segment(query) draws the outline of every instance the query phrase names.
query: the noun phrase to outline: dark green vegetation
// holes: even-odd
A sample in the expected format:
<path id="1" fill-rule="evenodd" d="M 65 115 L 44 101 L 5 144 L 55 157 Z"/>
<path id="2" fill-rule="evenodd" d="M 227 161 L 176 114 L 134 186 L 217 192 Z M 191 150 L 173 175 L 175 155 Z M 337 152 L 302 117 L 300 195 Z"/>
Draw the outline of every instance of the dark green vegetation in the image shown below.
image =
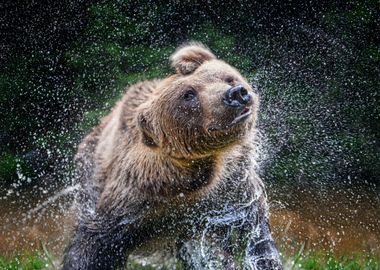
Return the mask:
<path id="1" fill-rule="evenodd" d="M 7 258 L 0 257 L 0 269 L 3 270 L 28 270 L 51 269 L 55 269 L 53 263 L 45 256 L 39 253 L 33 253 L 31 254 L 24 254 L 16 256 L 10 259 L 5 259 Z"/>
<path id="2" fill-rule="evenodd" d="M 0 269 L 5 270 L 28 270 L 47 269 L 48 265 L 45 260 L 41 258 L 37 255 L 34 256 L 32 255 L 28 256 L 25 256 L 22 258 L 19 256 L 13 258 L 9 260 L 3 259 L 5 258 L 0 258 Z"/>
<path id="3" fill-rule="evenodd" d="M 380 265 L 380 261 L 366 256 L 340 256 L 340 257 L 328 255 L 316 254 L 310 254 L 299 258 L 294 258 L 291 260 L 293 265 L 290 269 L 320 270 L 372 270 L 379 269 Z"/>

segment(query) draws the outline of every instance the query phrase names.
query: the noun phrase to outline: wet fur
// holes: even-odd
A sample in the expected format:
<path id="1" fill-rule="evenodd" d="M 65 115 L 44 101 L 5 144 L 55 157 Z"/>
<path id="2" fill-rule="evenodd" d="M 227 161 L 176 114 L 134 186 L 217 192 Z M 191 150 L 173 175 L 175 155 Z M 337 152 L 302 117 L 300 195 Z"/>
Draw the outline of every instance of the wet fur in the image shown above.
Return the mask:
<path id="1" fill-rule="evenodd" d="M 171 56 L 172 65 L 178 73 L 163 80 L 144 81 L 130 87 L 123 98 L 112 111 L 80 144 L 76 158 L 78 180 L 82 183 L 83 191 L 78 200 L 81 206 L 81 213 L 76 232 L 66 252 L 63 263 L 63 269 L 114 269 L 124 266 L 130 253 L 158 238 L 164 238 L 174 242 L 178 250 L 178 258 L 183 261 L 186 268 L 191 269 L 196 265 L 191 256 L 191 240 L 195 237 L 194 232 L 209 228 L 224 239 L 219 246 L 224 258 L 225 269 L 235 269 L 234 247 L 228 243 L 231 230 L 235 227 L 243 236 L 240 244 L 246 249 L 245 267 L 253 269 L 281 269 L 281 264 L 268 225 L 268 210 L 263 184 L 255 172 L 255 162 L 253 158 L 256 148 L 254 140 L 257 103 L 252 120 L 243 126 L 217 131 L 205 130 L 206 126 L 224 127 L 227 123 L 215 121 L 213 116 L 224 113 L 216 108 L 213 112 L 213 97 L 202 101 L 210 111 L 196 105 L 191 112 L 196 121 L 182 122 L 182 116 L 175 117 L 177 100 L 175 93 L 190 74 L 196 74 L 197 79 L 192 81 L 210 94 L 209 79 L 226 76 L 219 68 L 223 67 L 241 83 L 247 84 L 238 72 L 226 64 L 216 59 L 214 55 L 202 45 L 195 43 L 180 48 Z M 216 89 L 229 87 L 221 83 L 214 84 Z M 227 117 L 218 117 L 222 122 Z M 216 95 L 216 90 L 209 95 Z"/>

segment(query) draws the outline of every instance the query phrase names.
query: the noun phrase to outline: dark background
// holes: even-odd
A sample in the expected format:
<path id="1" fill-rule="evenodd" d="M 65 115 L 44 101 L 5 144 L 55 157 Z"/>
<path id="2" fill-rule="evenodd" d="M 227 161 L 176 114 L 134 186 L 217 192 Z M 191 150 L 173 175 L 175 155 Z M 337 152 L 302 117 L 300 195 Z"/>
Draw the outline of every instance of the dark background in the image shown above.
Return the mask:
<path id="1" fill-rule="evenodd" d="M 201 41 L 211 48 L 217 56 L 235 66 L 252 82 L 258 86 L 261 97 L 260 134 L 262 148 L 259 157 L 263 179 L 276 190 L 300 188 L 362 187 L 378 194 L 380 173 L 380 30 L 379 1 L 222 1 L 89 1 L 1 1 L 0 9 L 0 185 L 4 191 L 10 187 L 28 189 L 39 185 L 55 190 L 59 185 L 71 185 L 72 159 L 76 146 L 83 135 L 110 109 L 125 87 L 141 79 L 165 76 L 172 72 L 168 65 L 168 57 L 178 45 L 188 40 Z"/>

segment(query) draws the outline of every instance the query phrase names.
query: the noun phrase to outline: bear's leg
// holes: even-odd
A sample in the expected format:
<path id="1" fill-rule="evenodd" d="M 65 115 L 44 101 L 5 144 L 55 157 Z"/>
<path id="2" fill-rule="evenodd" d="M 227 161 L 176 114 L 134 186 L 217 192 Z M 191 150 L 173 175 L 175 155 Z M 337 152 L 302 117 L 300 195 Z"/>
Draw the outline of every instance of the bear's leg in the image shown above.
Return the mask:
<path id="1" fill-rule="evenodd" d="M 235 259 L 233 246 L 232 246 L 230 241 L 231 233 L 231 228 L 229 227 L 230 228 L 226 228 L 224 235 L 224 240 L 222 244 L 223 250 L 223 263 L 224 269 L 229 270 L 237 269 L 236 268 L 235 263 Z"/>
<path id="2" fill-rule="evenodd" d="M 249 269 L 281 270 L 282 270 L 282 266 L 279 254 L 274 241 L 270 232 L 269 223 L 267 218 L 263 216 L 260 217 L 256 226 L 251 227 L 250 237 L 247 244 L 245 263 Z"/>
<path id="3" fill-rule="evenodd" d="M 194 260 L 195 253 L 196 254 L 197 254 L 196 249 L 195 251 L 196 245 L 190 241 L 180 241 L 178 242 L 177 243 L 177 252 L 176 256 L 177 258 L 182 264 L 183 269 L 187 270 L 196 269 L 203 265 L 202 264 L 199 260 L 200 259 Z"/>
<path id="4" fill-rule="evenodd" d="M 208 258 L 203 257 L 200 252 L 200 242 L 194 241 L 188 240 L 190 241 L 182 241 L 177 244 L 177 259 L 182 262 L 182 265 L 185 270 L 202 269 L 214 269 L 208 265 Z M 219 258 L 222 258 L 223 269 L 228 270 L 232 270 L 236 269 L 234 259 L 232 253 L 228 253 L 225 249 L 219 246 L 218 250 Z"/>
<path id="5" fill-rule="evenodd" d="M 118 218 L 106 218 L 102 217 L 91 220 L 91 222 L 83 222 L 79 224 L 75 235 L 66 251 L 63 262 L 63 270 L 79 270 L 114 269 L 122 267 L 126 263 L 127 257 L 127 252 L 134 242 L 132 229 L 133 221 L 128 219 Z"/>

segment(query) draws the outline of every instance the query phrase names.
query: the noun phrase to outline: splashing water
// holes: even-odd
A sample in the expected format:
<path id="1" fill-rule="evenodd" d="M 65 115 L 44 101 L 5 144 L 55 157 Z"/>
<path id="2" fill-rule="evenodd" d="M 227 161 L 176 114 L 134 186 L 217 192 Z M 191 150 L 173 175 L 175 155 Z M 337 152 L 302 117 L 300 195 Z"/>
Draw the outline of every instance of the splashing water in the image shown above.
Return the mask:
<path id="1" fill-rule="evenodd" d="M 358 253 L 380 255 L 379 136 L 379 56 L 378 39 L 379 25 L 376 1 L 349 1 L 341 6 L 333 1 L 289 5 L 288 1 L 281 2 L 229 1 L 192 5 L 191 1 L 174 3 L 163 9 L 156 3 L 149 1 L 149 8 L 132 4 L 127 1 L 112 1 L 94 4 L 72 1 L 58 5 L 31 3 L 24 7 L 4 4 L 3 25 L 10 35 L 5 35 L 0 54 L 1 84 L 6 90 L 0 91 L 2 126 L 0 132 L 1 181 L 0 200 L 0 254 L 12 255 L 21 250 L 38 250 L 41 240 L 59 258 L 77 214 L 71 207 L 80 188 L 64 173 L 72 169 L 73 153 L 80 138 L 112 105 L 125 86 L 143 78 L 163 77 L 172 71 L 163 67 L 173 47 L 187 39 L 198 40 L 205 43 L 219 56 L 243 71 L 258 84 L 261 103 L 259 126 L 260 130 L 260 150 L 255 158 L 259 164 L 257 169 L 266 183 L 271 206 L 271 221 L 277 243 L 284 254 L 296 254 L 299 249 L 333 252 L 337 254 Z M 187 248 L 193 250 L 193 261 L 199 267 L 219 267 L 223 255 L 215 253 L 213 243 L 207 240 L 213 237 L 213 231 L 224 224 L 239 226 L 246 216 L 227 214 L 222 211 L 205 216 L 206 229 Z M 224 239 L 215 239 L 223 243 Z"/>
<path id="2" fill-rule="evenodd" d="M 32 214 L 33 215 L 39 212 L 45 208 L 47 208 L 47 206 L 55 202 L 55 201 L 63 196 L 70 195 L 72 194 L 75 195 L 75 192 L 79 190 L 80 186 L 78 183 L 77 185 L 68 187 L 63 189 L 55 194 L 51 196 L 45 201 L 41 203 L 38 204 L 35 208 L 28 210 L 26 214 L 25 215 L 26 217 L 20 221 L 22 222 L 22 223 L 27 221 L 27 220 L 32 218 Z"/>

